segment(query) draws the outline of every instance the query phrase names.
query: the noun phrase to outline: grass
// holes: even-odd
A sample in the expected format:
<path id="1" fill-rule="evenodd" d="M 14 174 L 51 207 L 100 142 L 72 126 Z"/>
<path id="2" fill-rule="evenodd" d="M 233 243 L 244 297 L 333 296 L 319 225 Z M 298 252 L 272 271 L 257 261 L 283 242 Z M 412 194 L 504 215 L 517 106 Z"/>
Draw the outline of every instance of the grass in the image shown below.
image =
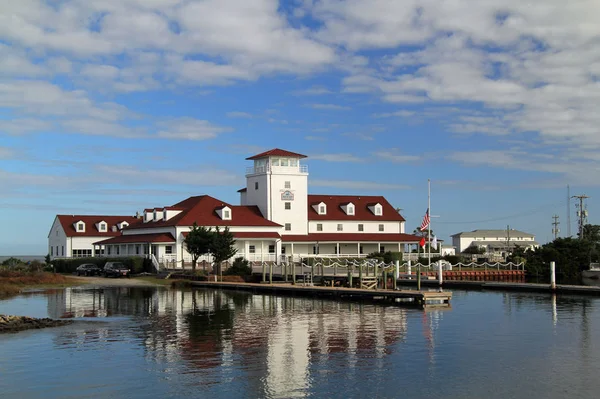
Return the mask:
<path id="1" fill-rule="evenodd" d="M 5 298 L 19 294 L 23 289 L 34 288 L 62 288 L 74 285 L 80 285 L 81 281 L 59 274 L 44 272 L 28 272 L 16 271 L 0 270 L 0 298 Z"/>
<path id="2" fill-rule="evenodd" d="M 170 286 L 171 284 L 174 280 L 166 279 L 161 279 L 154 276 L 140 276 L 138 277 L 132 277 L 133 279 L 142 281 L 158 285 Z"/>

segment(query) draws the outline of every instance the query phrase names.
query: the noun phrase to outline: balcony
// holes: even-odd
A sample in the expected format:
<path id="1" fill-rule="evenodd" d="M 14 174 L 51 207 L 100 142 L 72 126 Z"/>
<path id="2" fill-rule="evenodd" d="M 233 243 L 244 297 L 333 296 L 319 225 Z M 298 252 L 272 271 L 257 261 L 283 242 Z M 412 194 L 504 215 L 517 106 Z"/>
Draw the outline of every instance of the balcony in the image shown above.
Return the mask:
<path id="1" fill-rule="evenodd" d="M 288 166 L 276 166 L 266 165 L 264 166 L 255 166 L 246 168 L 246 176 L 250 175 L 259 174 L 270 173 L 287 174 L 299 174 L 297 173 L 308 174 L 308 165 Z"/>

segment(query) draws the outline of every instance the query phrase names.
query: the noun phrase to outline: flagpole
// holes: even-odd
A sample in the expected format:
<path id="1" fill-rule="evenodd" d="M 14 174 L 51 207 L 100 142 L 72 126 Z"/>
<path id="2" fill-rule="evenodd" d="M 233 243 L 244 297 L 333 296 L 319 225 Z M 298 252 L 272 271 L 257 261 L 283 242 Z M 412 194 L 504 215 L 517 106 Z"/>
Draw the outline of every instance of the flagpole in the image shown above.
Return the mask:
<path id="1" fill-rule="evenodd" d="M 429 214 L 428 235 L 428 266 L 430 269 L 431 265 L 431 221 L 432 217 L 431 206 L 431 183 L 429 178 L 428 180 L 428 210 Z"/>

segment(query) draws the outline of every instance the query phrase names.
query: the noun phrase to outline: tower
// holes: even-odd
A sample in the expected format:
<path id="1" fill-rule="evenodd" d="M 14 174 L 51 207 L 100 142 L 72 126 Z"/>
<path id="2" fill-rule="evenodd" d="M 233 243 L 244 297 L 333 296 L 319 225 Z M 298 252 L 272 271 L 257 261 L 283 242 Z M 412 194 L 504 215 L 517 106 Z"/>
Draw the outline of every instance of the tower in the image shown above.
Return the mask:
<path id="1" fill-rule="evenodd" d="M 300 163 L 300 159 L 307 158 L 303 155 L 279 149 L 273 149 L 247 158 L 255 163 L 246 169 L 246 189 L 241 196 L 242 205 L 257 205 L 265 218 L 283 226 L 282 234 L 308 234 L 308 173 L 307 166 Z"/>

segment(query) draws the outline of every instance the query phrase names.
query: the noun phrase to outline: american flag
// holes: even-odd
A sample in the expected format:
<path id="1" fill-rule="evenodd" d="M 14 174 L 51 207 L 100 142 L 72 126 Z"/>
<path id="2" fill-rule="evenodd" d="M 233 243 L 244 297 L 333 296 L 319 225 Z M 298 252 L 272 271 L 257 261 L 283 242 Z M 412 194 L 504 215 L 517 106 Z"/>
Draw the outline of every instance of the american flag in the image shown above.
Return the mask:
<path id="1" fill-rule="evenodd" d="M 429 209 L 427 209 L 426 213 L 423 219 L 422 223 L 420 227 L 420 230 L 423 231 L 429 226 L 430 222 L 430 220 Z"/>

